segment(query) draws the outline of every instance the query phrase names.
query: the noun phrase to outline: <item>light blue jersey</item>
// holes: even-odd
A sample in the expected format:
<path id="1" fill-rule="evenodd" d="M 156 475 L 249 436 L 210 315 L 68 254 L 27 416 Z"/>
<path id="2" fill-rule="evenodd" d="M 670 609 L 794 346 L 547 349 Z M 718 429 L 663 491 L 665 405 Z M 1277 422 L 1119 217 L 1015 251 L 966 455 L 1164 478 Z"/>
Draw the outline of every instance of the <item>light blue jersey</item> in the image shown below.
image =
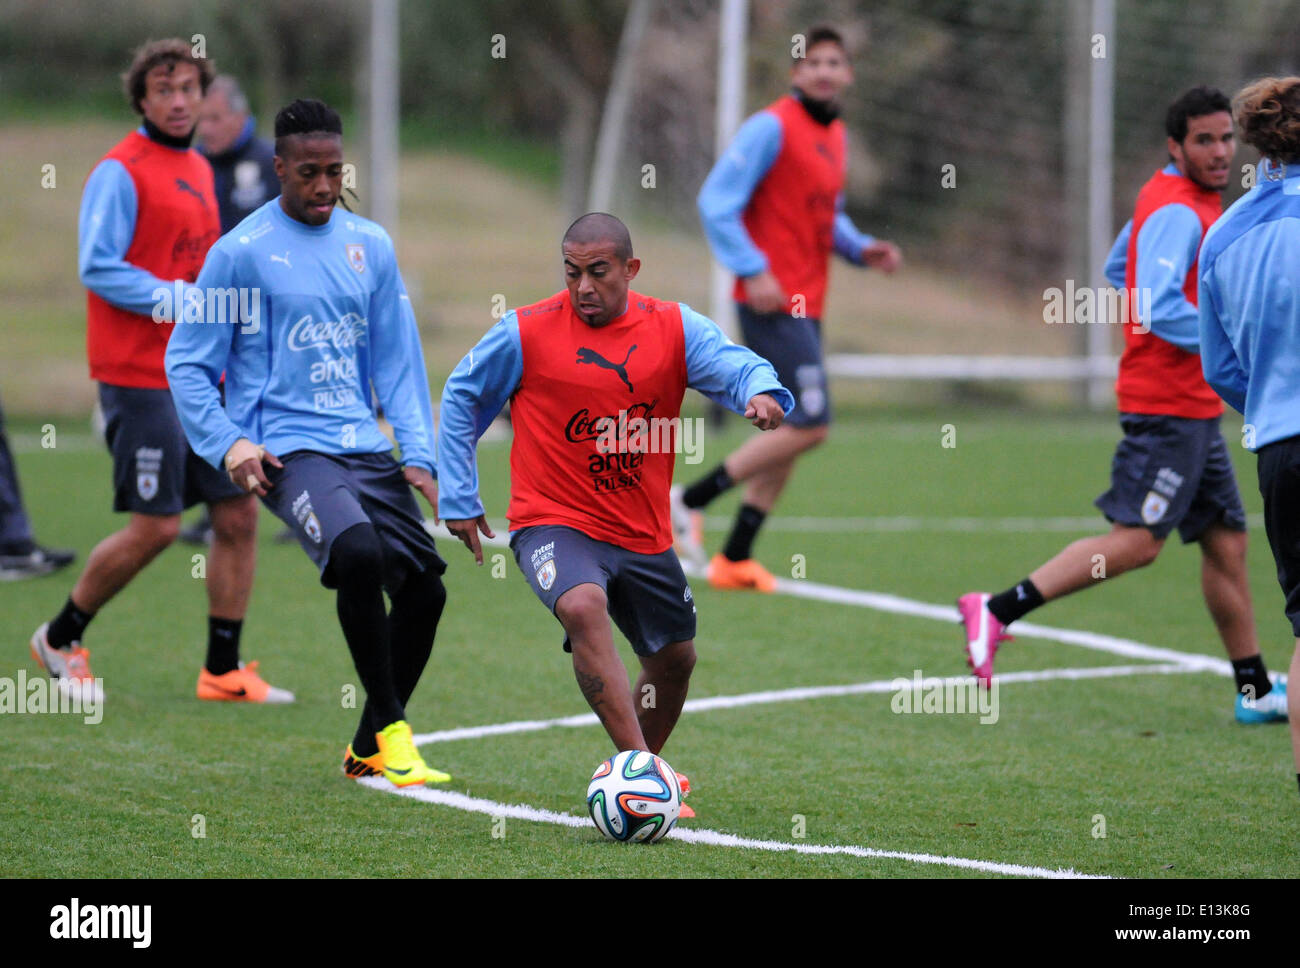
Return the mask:
<path id="1" fill-rule="evenodd" d="M 194 286 L 205 301 L 186 309 L 169 342 L 165 360 L 168 379 L 185 432 L 197 454 L 218 468 L 233 442 L 243 436 L 279 455 L 303 449 L 332 454 L 388 453 L 393 447 L 378 426 L 371 388 L 392 425 L 404 464 L 420 466 L 436 474 L 434 429 L 429 390 L 417 325 L 388 234 L 377 223 L 336 208 L 327 224 L 313 227 L 287 216 L 276 198 L 259 208 L 214 245 Z M 223 409 L 216 387 L 224 371 L 226 404 Z"/>
<path id="2" fill-rule="evenodd" d="M 1257 184 L 1233 205 L 1209 228 L 1200 251 L 1198 306 L 1202 365 L 1206 381 L 1228 404 L 1243 413 L 1249 429 L 1245 443 L 1253 449 L 1300 434 L 1300 280 L 1300 165 L 1280 166 L 1262 160 Z"/>

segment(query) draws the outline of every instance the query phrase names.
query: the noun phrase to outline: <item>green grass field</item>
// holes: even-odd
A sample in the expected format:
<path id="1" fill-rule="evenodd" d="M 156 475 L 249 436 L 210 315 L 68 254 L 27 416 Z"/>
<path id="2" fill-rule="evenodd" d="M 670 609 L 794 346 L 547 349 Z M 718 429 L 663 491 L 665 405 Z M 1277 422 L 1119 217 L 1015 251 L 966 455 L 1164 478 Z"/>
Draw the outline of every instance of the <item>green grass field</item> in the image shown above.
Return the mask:
<path id="1" fill-rule="evenodd" d="M 86 639 L 109 698 L 100 725 L 69 715 L 4 715 L 7 768 L 0 777 L 0 875 L 27 877 L 357 877 L 361 876 L 986 877 L 994 872 L 893 858 L 799 854 L 670 840 L 650 847 L 605 843 L 590 824 L 572 827 L 423 802 L 345 781 L 338 763 L 357 716 L 341 699 L 356 679 L 327 594 L 302 550 L 270 541 L 279 523 L 264 515 L 256 589 L 245 633 L 245 658 L 259 659 L 269 680 L 297 692 L 294 706 L 258 708 L 198 703 L 192 696 L 205 636 L 205 598 L 187 547 L 172 547 L 97 618 Z M 686 713 L 664 754 L 694 782 L 692 827 L 785 844 L 840 845 L 1124 877 L 1296 877 L 1294 776 L 1286 727 L 1238 727 L 1231 718 L 1232 681 L 1206 671 L 1008 683 L 999 690 L 999 720 L 983 726 L 975 715 L 896 715 L 888 691 Z M 802 560 L 807 581 L 949 605 L 964 590 L 1005 588 L 1070 539 L 1102 527 L 1046 519 L 1090 516 L 1090 500 L 1103 489 L 1118 428 L 1111 417 L 1012 412 L 871 412 L 845 415 L 828 444 L 805 460 L 758 552 L 784 576 Z M 954 623 L 796 597 L 716 592 L 695 581 L 700 622 L 693 698 L 963 673 L 961 633 Z M 559 627 L 530 593 L 512 560 L 477 570 L 465 550 L 444 537 L 449 599 L 432 662 L 407 712 L 417 732 L 577 715 L 586 710 L 560 643 Z M 455 775 L 449 789 L 482 801 L 581 815 L 588 775 L 612 750 L 597 725 L 457 740 L 423 747 L 428 760 Z M 1172 542 L 1149 570 L 1041 609 L 1032 622 L 1122 637 L 1195 655 L 1223 655 L 1199 594 L 1197 552 Z M 39 447 L 39 425 L 12 427 L 26 496 L 42 541 L 86 551 L 111 528 L 108 459 L 101 446 L 69 421 L 52 450 Z M 0 677 L 37 672 L 25 645 L 33 628 L 59 608 L 75 577 L 70 573 L 0 587 Z M 1263 532 L 1252 533 L 1251 577 L 1263 649 L 1271 669 L 1285 671 L 1292 645 Z M 999 652 L 999 673 L 1150 664 L 1073 645 L 1024 637 Z M 507 494 L 506 443 L 480 449 L 488 513 L 500 519 Z M 748 431 L 734 421 L 724 435 L 706 435 L 703 466 L 679 468 L 679 479 L 714 464 Z M 1253 460 L 1237 451 L 1247 509 L 1260 511 Z M 956 425 L 956 448 L 941 447 L 942 425 Z M 736 505 L 732 495 L 712 509 L 720 522 Z M 206 837 L 191 835 L 201 814 Z"/>

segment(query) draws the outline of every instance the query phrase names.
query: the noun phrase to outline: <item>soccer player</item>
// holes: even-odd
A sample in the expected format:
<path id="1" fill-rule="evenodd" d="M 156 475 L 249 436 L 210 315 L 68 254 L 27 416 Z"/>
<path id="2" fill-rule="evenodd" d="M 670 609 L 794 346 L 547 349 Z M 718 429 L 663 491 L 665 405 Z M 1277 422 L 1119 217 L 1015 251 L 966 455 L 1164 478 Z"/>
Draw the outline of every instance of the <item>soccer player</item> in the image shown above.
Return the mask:
<path id="1" fill-rule="evenodd" d="M 138 49 L 124 78 L 127 99 L 144 120 L 96 165 L 84 187 L 79 220 L 79 271 L 87 291 L 88 349 L 91 377 L 99 382 L 99 400 L 107 422 L 106 437 L 113 458 L 114 510 L 131 514 L 126 527 L 101 541 L 91 552 L 85 568 L 60 612 L 31 636 L 31 651 L 39 663 L 67 686 L 99 693 L 81 640 L 93 617 L 178 535 L 182 510 L 201 501 L 210 505 L 214 534 L 206 580 L 209 608 L 208 653 L 195 690 L 200 699 L 254 702 L 290 702 L 293 694 L 270 686 L 257 672 L 257 663 L 240 664 L 239 641 L 254 574 L 257 509 L 254 500 L 202 462 L 188 446 L 168 390 L 163 354 L 184 300 L 173 297 L 188 292 L 219 230 L 211 167 L 190 145 L 203 93 L 212 77 L 212 66 L 179 38 L 149 42 Z"/>
<path id="2" fill-rule="evenodd" d="M 1300 517 L 1300 412 L 1295 405 L 1300 389 L 1300 368 L 1296 364 L 1300 332 L 1300 198 L 1300 77 L 1264 78 L 1242 89 L 1233 100 L 1242 139 L 1261 153 L 1255 186 L 1232 206 L 1207 232 L 1199 254 L 1199 326 L 1202 365 L 1206 380 L 1225 401 L 1245 415 L 1246 445 L 1257 451 L 1259 486 L 1264 501 L 1265 525 L 1285 599 L 1285 611 L 1297 640 L 1287 680 L 1300 676 Z M 1300 783 L 1300 692 L 1289 696 L 1290 727 L 1297 778 Z"/>
<path id="3" fill-rule="evenodd" d="M 439 512 L 447 526 L 483 564 L 478 532 L 493 538 L 479 496 L 475 443 L 509 399 L 512 405 L 511 498 L 508 513 L 513 554 L 533 590 L 562 624 L 579 687 L 618 750 L 661 751 L 681 712 L 694 662 L 695 606 L 673 546 L 667 499 L 673 468 L 672 440 L 685 390 L 689 385 L 769 431 L 778 427 L 795 402 L 766 361 L 729 341 L 714 323 L 683 304 L 652 299 L 628 288 L 640 269 L 626 226 L 611 214 L 589 213 L 571 224 L 562 241 L 567 291 L 509 313 L 493 327 L 451 373 L 442 395 L 438 439 L 442 484 Z M 653 703 L 635 702 L 613 640 L 609 616 L 629 640 L 642 665 L 635 692 L 638 701 L 653 692 Z"/>
<path id="4" fill-rule="evenodd" d="M 1220 423 L 1222 404 L 1202 375 L 1197 314 L 1197 253 L 1203 235 L 1221 212 L 1221 192 L 1227 187 L 1235 144 L 1229 100 L 1220 91 L 1199 86 L 1184 93 L 1168 108 L 1165 125 L 1170 162 L 1148 180 L 1138 194 L 1133 218 L 1121 232 L 1107 265 L 1108 280 L 1129 290 L 1129 311 L 1117 385 L 1122 437 L 1113 459 L 1110 489 L 1095 501 L 1113 527 L 1109 533 L 1076 541 L 1017 584 L 996 595 L 970 592 L 957 602 L 965 626 L 967 662 L 983 685 L 991 680 L 994 657 L 1006 627 L 1044 603 L 1152 563 L 1175 527 L 1184 543 L 1198 542 L 1202 556 L 1202 593 L 1234 670 L 1237 690 L 1234 716 L 1242 723 L 1286 721 L 1285 685 L 1272 685 L 1257 644 L 1246 566 L 1246 519 Z"/>
<path id="5" fill-rule="evenodd" d="M 264 203 L 280 194 L 274 167 L 274 148 L 269 142 L 256 136 L 256 126 L 246 98 L 236 80 L 228 75 L 218 75 L 211 83 L 201 105 L 196 131 L 199 148 L 212 166 L 222 234 L 226 233 Z M 182 529 L 179 540 L 189 544 L 205 544 L 211 542 L 211 520 L 204 507 L 194 523 Z M 292 541 L 292 532 L 286 531 L 285 535 Z"/>
<path id="6" fill-rule="evenodd" d="M 697 201 L 701 219 L 716 258 L 737 276 L 734 292 L 744 342 L 773 365 L 783 385 L 792 388 L 798 404 L 780 430 L 752 438 L 706 475 L 670 496 L 678 547 L 697 564 L 703 564 L 701 509 L 738 482 L 746 482 L 743 498 L 727 543 L 708 563 L 708 579 L 715 588 L 773 591 L 776 579 L 751 555 L 757 533 L 788 482 L 798 456 L 826 440 L 831 416 L 821 337 L 821 322 L 831 250 L 851 263 L 893 273 L 902 262 L 898 247 L 859 232 L 843 209 L 843 190 L 847 168 L 844 124 L 839 119 L 840 97 L 854 79 L 842 35 L 821 25 L 807 32 L 805 50 L 796 52 L 791 72 L 792 91 L 749 119 L 705 181 Z"/>
<path id="7" fill-rule="evenodd" d="M 344 752 L 343 773 L 352 778 L 381 774 L 398 786 L 450 780 L 450 776 L 427 766 L 415 747 L 404 709 L 429 658 L 445 599 L 442 562 L 410 489 L 414 487 L 436 508 L 433 416 L 418 329 L 387 232 L 368 219 L 335 210 L 343 180 L 342 125 L 338 114 L 318 100 L 295 100 L 275 117 L 275 166 L 282 194 L 258 209 L 212 248 L 195 285 L 204 296 L 234 292 L 252 309 L 233 320 L 208 300 L 200 323 L 179 325 L 167 352 L 167 371 L 186 434 L 199 454 L 246 492 L 255 493 L 294 533 L 319 570 L 321 585 L 335 590 L 339 623 L 367 697 L 355 736 Z M 393 426 L 403 462 L 398 464 L 372 410 L 372 387 Z M 225 407 L 217 387 L 225 372 Z"/>
<path id="8" fill-rule="evenodd" d="M 3 410 L 0 406 L 0 580 L 16 580 L 48 574 L 70 565 L 75 558 L 75 551 L 46 548 L 36 543 L 33 537 L 30 521 L 24 508 L 14 460 L 10 452 L 5 431 Z"/>

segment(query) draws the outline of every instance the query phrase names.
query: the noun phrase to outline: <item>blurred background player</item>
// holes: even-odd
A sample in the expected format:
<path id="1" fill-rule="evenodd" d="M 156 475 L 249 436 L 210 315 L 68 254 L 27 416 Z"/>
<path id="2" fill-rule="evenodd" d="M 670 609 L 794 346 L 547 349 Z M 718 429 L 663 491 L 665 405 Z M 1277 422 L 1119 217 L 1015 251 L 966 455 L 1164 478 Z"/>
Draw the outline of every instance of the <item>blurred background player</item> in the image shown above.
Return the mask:
<path id="1" fill-rule="evenodd" d="M 257 663 L 240 666 L 239 641 L 253 581 L 257 509 L 254 501 L 201 461 L 188 446 L 168 390 L 163 357 L 182 298 L 165 314 L 161 293 L 171 302 L 177 280 L 188 290 L 219 230 L 210 165 L 190 146 L 204 90 L 212 77 L 210 61 L 194 56 L 187 42 L 174 38 L 141 45 L 123 79 L 128 101 L 144 120 L 96 165 L 84 187 L 79 222 L 79 271 L 87 292 L 87 340 L 91 377 L 99 382 L 99 399 L 106 421 L 106 439 L 113 457 L 114 510 L 131 514 L 127 526 L 98 543 L 60 613 L 37 629 L 30 642 L 33 655 L 53 677 L 95 688 L 82 638 L 92 618 L 179 534 L 181 510 L 203 500 L 211 506 L 214 539 L 206 570 L 209 617 L 208 653 L 196 687 L 199 699 L 288 703 L 293 694 L 270 686 L 256 672 Z"/>
<path id="2" fill-rule="evenodd" d="M 795 404 L 772 368 L 756 354 L 730 343 L 714 323 L 683 304 L 656 300 L 628 289 L 640 268 L 625 224 L 611 215 L 593 212 L 574 221 L 561 242 L 568 291 L 506 314 L 455 368 L 442 394 L 438 443 L 443 472 L 440 512 L 447 526 L 483 564 L 478 532 L 493 538 L 479 495 L 475 444 L 507 401 L 512 400 L 511 498 L 508 513 L 513 553 L 532 589 L 563 625 L 578 685 L 618 750 L 662 750 L 679 716 L 695 661 L 695 605 L 673 544 L 667 497 L 675 461 L 672 446 L 647 448 L 662 420 L 676 421 L 687 385 L 771 431 Z M 626 671 L 613 642 L 611 615 L 642 663 L 635 694 L 654 688 L 655 703 L 634 703 Z M 648 421 L 648 432 L 637 441 L 636 420 Z"/>
<path id="3" fill-rule="evenodd" d="M 774 591 L 775 578 L 751 556 L 754 539 L 787 483 L 799 455 L 826 440 L 831 415 L 821 337 L 821 323 L 831 250 L 854 264 L 894 272 L 902 262 L 898 247 L 859 232 L 843 209 L 843 191 L 847 167 L 844 124 L 838 119 L 841 95 L 854 79 L 844 42 L 837 30 L 821 25 L 807 32 L 805 50 L 796 50 L 791 75 L 792 91 L 749 119 L 706 179 L 698 199 L 699 214 L 716 259 L 738 276 L 734 291 L 744 343 L 772 364 L 784 386 L 791 387 L 798 405 L 776 432 L 753 437 L 713 470 L 683 490 L 672 491 L 673 519 L 679 548 L 698 564 L 703 564 L 701 509 L 736 483 L 747 483 L 727 544 L 708 564 L 708 579 L 715 588 Z"/>
<path id="4" fill-rule="evenodd" d="M 1285 598 L 1285 611 L 1297 640 L 1287 680 L 1300 676 L 1300 483 L 1300 370 L 1295 363 L 1300 340 L 1300 131 L 1300 77 L 1264 78 L 1242 89 L 1234 99 L 1237 122 L 1245 142 L 1260 150 L 1255 186 L 1239 200 L 1207 231 L 1199 256 L 1199 326 L 1203 371 L 1208 382 L 1225 401 L 1242 413 L 1254 436 L 1245 443 L 1257 451 L 1259 484 L 1264 503 L 1265 525 Z M 1300 784 L 1300 692 L 1288 699 L 1296 777 Z"/>
<path id="5" fill-rule="evenodd" d="M 1110 283 L 1128 289 L 1130 314 L 1116 388 L 1123 436 L 1113 459 L 1111 488 L 1095 502 L 1113 526 L 1109 533 L 1076 541 L 1016 585 L 994 596 L 972 591 L 958 601 L 966 632 L 967 661 L 983 684 L 990 682 L 995 654 L 1007 626 L 1044 603 L 1153 562 L 1175 526 L 1184 543 L 1199 542 L 1202 554 L 1202 594 L 1233 666 L 1237 688 L 1235 717 L 1244 724 L 1287 720 L 1286 686 L 1272 684 L 1258 648 L 1246 567 L 1246 519 L 1227 447 L 1219 428 L 1222 404 L 1202 375 L 1197 308 L 1197 252 L 1206 231 L 1222 211 L 1221 193 L 1228 185 L 1235 142 L 1229 99 L 1218 90 L 1199 86 L 1186 92 L 1168 108 L 1165 125 L 1170 163 L 1151 177 L 1138 194 L 1133 219 L 1121 230 L 1105 270 Z"/>
<path id="6" fill-rule="evenodd" d="M 8 445 L 2 406 L 0 409 L 0 581 L 42 576 L 68 566 L 75 560 L 75 551 L 47 548 L 36 543 L 33 537 L 30 521 L 23 505 L 16 466 Z"/>
<path id="7" fill-rule="evenodd" d="M 228 75 L 217 75 L 209 86 L 200 108 L 196 134 L 199 148 L 212 167 L 220 220 L 220 230 L 223 235 L 267 201 L 278 196 L 280 190 L 274 167 L 274 149 L 271 143 L 257 136 L 255 120 L 251 114 L 247 100 L 236 80 Z M 189 544 L 211 543 L 212 533 L 210 516 L 204 507 L 193 523 L 182 529 L 179 539 Z M 292 538 L 292 532 L 286 531 L 280 536 Z"/>
<path id="8" fill-rule="evenodd" d="M 198 278 L 198 288 L 258 291 L 257 319 L 236 325 L 183 325 L 168 346 L 167 370 L 186 434 L 202 457 L 246 491 L 255 494 L 291 528 L 320 571 L 321 585 L 337 590 L 337 616 L 367 697 L 359 724 L 343 758 L 344 775 L 355 778 L 381 773 L 397 786 L 448 781 L 450 775 L 429 768 L 416 750 L 404 710 L 430 655 L 446 595 L 440 576 L 445 570 L 410 488 L 415 486 L 436 509 L 433 415 L 418 329 L 388 234 L 375 223 L 350 213 L 335 218 L 342 177 L 342 125 L 338 114 L 318 100 L 294 100 L 275 119 L 277 176 L 283 192 L 251 215 L 245 234 L 226 236 L 212 248 Z M 370 406 L 372 385 L 393 427 L 403 459 L 399 466 Z M 223 406 L 217 383 L 224 372 L 226 402 Z M 384 590 L 391 596 L 391 612 L 385 611 Z"/>

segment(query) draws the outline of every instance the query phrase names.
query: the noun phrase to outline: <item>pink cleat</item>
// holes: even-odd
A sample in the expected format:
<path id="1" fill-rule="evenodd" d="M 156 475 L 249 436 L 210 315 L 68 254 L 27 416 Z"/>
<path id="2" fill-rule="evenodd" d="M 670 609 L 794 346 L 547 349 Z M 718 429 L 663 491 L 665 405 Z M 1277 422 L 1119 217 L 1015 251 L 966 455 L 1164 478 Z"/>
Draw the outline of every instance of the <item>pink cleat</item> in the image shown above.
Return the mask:
<path id="1" fill-rule="evenodd" d="M 986 688 L 990 686 L 993 670 L 993 662 L 999 644 L 1012 638 L 1004 632 L 1006 628 L 989 610 L 987 606 L 991 596 L 986 593 L 972 592 L 961 596 L 957 603 L 966 634 L 966 650 L 967 661 L 981 685 Z"/>

